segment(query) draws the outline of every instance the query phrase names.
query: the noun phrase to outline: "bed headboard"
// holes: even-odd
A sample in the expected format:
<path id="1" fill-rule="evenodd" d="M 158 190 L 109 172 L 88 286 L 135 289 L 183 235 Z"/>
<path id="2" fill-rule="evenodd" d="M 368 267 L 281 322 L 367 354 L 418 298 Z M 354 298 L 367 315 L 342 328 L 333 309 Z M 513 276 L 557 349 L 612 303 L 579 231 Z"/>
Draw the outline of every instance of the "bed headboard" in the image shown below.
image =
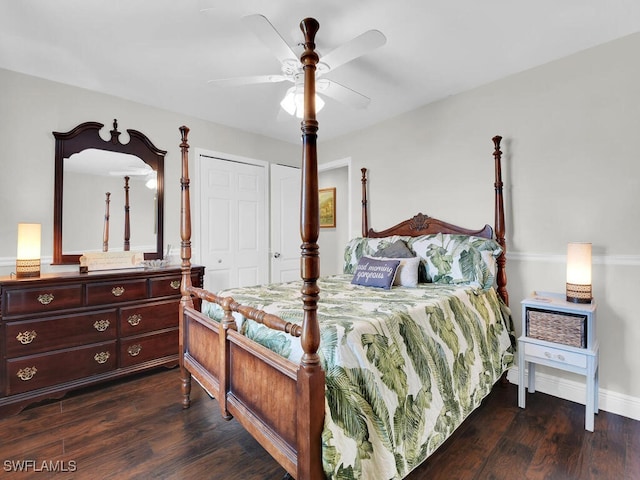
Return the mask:
<path id="1" fill-rule="evenodd" d="M 504 209 L 503 186 L 501 171 L 501 159 L 502 153 L 500 149 L 501 136 L 494 136 L 492 140 L 494 145 L 494 157 L 495 179 L 494 185 L 495 191 L 494 228 L 487 224 L 482 228 L 478 230 L 469 229 L 448 223 L 421 213 L 392 227 L 379 231 L 369 228 L 367 190 L 367 169 L 362 167 L 362 237 L 378 238 L 396 235 L 413 237 L 423 235 L 440 233 L 470 235 L 486 238 L 494 238 L 502 248 L 502 253 L 497 259 L 496 283 L 498 292 L 505 304 L 509 304 L 507 288 L 506 265 L 505 219 Z"/>

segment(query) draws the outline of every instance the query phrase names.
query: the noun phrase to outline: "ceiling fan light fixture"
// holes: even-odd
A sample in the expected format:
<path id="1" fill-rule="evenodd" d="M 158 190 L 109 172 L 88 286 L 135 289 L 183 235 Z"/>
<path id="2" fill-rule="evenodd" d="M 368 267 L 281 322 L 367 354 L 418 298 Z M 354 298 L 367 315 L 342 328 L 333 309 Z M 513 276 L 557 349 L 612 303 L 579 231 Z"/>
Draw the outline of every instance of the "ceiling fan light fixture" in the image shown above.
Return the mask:
<path id="1" fill-rule="evenodd" d="M 302 90 L 298 90 L 295 86 L 288 89 L 284 98 L 280 103 L 281 107 L 290 115 L 295 116 L 298 118 L 302 118 L 304 113 L 304 96 Z M 316 108 L 316 112 L 319 112 L 324 107 L 325 103 L 320 96 L 316 94 L 315 98 Z"/>
<path id="2" fill-rule="evenodd" d="M 153 190 L 157 190 L 157 176 L 155 170 L 148 175 L 146 179 L 145 186 L 149 189 Z"/>

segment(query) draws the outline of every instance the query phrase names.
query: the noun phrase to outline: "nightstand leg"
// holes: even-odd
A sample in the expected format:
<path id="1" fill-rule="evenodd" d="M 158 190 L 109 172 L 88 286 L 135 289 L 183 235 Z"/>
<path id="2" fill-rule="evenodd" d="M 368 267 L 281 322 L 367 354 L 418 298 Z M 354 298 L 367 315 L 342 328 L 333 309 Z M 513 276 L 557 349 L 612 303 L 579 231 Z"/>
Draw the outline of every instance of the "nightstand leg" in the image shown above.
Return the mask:
<path id="1" fill-rule="evenodd" d="M 595 375 L 595 381 L 594 402 L 594 412 L 596 415 L 599 411 L 599 370 L 598 363 L 596 360 Z"/>
<path id="2" fill-rule="evenodd" d="M 518 404 L 520 408 L 525 408 L 526 402 L 525 381 L 525 377 L 526 363 L 524 359 L 524 345 L 520 344 L 518 350 L 519 379 L 518 384 Z"/>
<path id="3" fill-rule="evenodd" d="M 596 415 L 599 411 L 599 356 L 598 349 L 596 349 L 595 364 L 594 368 L 595 368 L 595 381 L 594 402 L 594 412 Z"/>
<path id="4" fill-rule="evenodd" d="M 593 432 L 594 428 L 595 396 L 595 381 L 596 377 L 595 366 L 595 361 L 594 357 L 590 357 L 587 361 L 587 389 L 585 413 L 585 429 L 589 431 Z"/>
<path id="5" fill-rule="evenodd" d="M 531 362 L 528 362 L 528 389 L 529 393 L 535 393 L 535 363 Z"/>

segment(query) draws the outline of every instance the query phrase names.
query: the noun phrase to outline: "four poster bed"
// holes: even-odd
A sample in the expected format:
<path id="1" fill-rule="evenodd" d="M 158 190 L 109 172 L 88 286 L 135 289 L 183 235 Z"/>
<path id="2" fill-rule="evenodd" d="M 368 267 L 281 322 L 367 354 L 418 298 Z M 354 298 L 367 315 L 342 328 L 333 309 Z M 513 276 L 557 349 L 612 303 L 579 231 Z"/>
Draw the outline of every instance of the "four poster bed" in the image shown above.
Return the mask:
<path id="1" fill-rule="evenodd" d="M 513 343 L 506 286 L 503 194 L 502 196 L 500 137 L 494 137 L 495 193 L 495 230 L 488 225 L 479 230 L 465 229 L 421 214 L 378 233 L 368 228 L 365 168 L 362 173 L 363 237 L 351 240 L 345 250 L 344 274 L 319 278 L 319 218 L 315 102 L 315 70 L 318 59 L 313 41 L 319 24 L 311 18 L 300 23 L 306 41 L 301 57 L 304 73 L 305 111 L 302 123 L 303 148 L 301 206 L 301 282 L 234 289 L 216 294 L 191 286 L 191 230 L 187 127 L 181 127 L 182 175 L 181 217 L 182 297 L 180 311 L 180 359 L 184 408 L 189 408 L 191 377 L 218 401 L 224 418 L 235 418 L 295 479 L 344 478 L 403 478 L 435 450 L 480 403 L 513 361 Z M 202 312 L 194 309 L 193 297 L 203 299 Z"/>

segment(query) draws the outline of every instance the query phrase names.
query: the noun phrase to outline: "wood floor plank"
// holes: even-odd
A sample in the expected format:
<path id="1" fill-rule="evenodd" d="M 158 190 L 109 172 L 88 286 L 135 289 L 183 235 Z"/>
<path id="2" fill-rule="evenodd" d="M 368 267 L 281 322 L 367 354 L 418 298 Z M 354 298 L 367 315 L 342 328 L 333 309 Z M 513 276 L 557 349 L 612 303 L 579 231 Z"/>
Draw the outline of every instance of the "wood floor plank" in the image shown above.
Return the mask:
<path id="1" fill-rule="evenodd" d="M 589 457 L 589 478 L 597 479 L 602 478 L 609 478 L 613 479 L 624 478 L 624 465 L 626 454 L 626 446 L 625 423 L 621 416 L 612 415 L 607 412 L 601 412 L 598 416 L 597 421 L 602 424 L 602 428 L 597 429 L 593 432 L 592 445 L 592 451 Z"/>
<path id="2" fill-rule="evenodd" d="M 78 480 L 181 479 L 280 480 L 285 472 L 237 422 L 222 420 L 217 402 L 209 397 L 197 384 L 193 383 L 191 408 L 182 410 L 179 370 L 160 370 L 72 393 L 62 399 L 30 408 L 15 416 L 0 419 L 0 460 L 22 462 L 29 459 L 39 462 L 75 462 L 77 472 L 0 472 L 0 476 L 13 480 L 33 479 Z M 516 386 L 496 387 L 485 401 L 433 455 L 408 476 L 408 480 L 548 479 L 553 480 L 613 479 L 640 480 L 640 422 L 604 412 L 597 415 L 593 434 L 584 430 L 584 406 L 549 396 L 538 392 L 527 397 L 527 409 L 518 408 Z"/>
<path id="3" fill-rule="evenodd" d="M 625 472 L 624 478 L 632 480 L 640 480 L 640 429 L 634 428 L 632 424 L 627 424 L 626 441 Z"/>

